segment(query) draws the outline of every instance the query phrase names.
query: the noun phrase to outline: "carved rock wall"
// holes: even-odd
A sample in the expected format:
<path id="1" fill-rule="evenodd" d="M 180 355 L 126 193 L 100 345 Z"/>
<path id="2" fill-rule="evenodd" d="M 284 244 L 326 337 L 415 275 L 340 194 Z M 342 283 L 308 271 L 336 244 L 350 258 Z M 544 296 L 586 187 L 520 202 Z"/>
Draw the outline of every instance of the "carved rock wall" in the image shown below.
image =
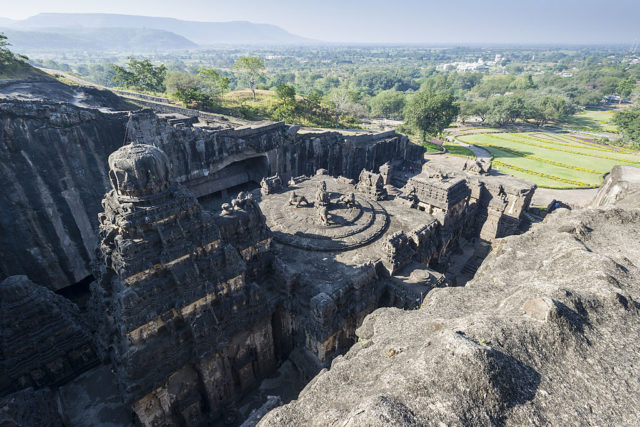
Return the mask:
<path id="1" fill-rule="evenodd" d="M 106 166 L 106 157 L 123 144 L 126 114 L 109 114 L 94 110 L 75 107 L 68 104 L 12 101 L 0 103 L 0 177 L 4 189 L 0 194 L 0 269 L 0 279 L 11 275 L 28 274 L 30 279 L 54 289 L 59 289 L 79 281 L 91 274 L 90 264 L 97 241 L 97 215 L 100 210 L 100 201 L 109 185 Z"/>
<path id="2" fill-rule="evenodd" d="M 286 181 L 292 176 L 314 173 L 317 168 L 324 167 L 334 174 L 356 178 L 362 168 L 375 169 L 387 161 L 395 159 L 422 159 L 422 148 L 410 143 L 407 138 L 391 133 L 377 135 L 345 136 L 335 132 L 297 133 L 296 128 L 277 123 L 242 128 L 214 130 L 195 127 L 173 126 L 149 110 L 134 112 L 130 119 L 127 113 L 113 113 L 61 103 L 13 100 L 0 103 L 0 176 L 7 190 L 0 194 L 0 209 L 4 214 L 0 219 L 0 279 L 17 274 L 29 274 L 30 278 L 53 289 L 61 289 L 90 276 L 94 248 L 97 242 L 97 218 L 102 197 L 109 188 L 107 156 L 128 141 L 154 145 L 162 148 L 169 157 L 169 167 L 176 180 L 193 190 L 198 196 L 230 187 L 237 183 L 234 179 L 259 181 L 263 177 L 278 174 Z M 249 175 L 239 178 L 225 173 L 235 162 L 241 172 Z M 238 164 L 244 161 L 254 162 L 249 164 Z"/>
<path id="3" fill-rule="evenodd" d="M 30 387 L 39 387 L 59 385 L 82 372 L 98 364 L 98 359 L 94 351 L 90 333 L 80 316 L 78 308 L 65 298 L 55 294 L 48 289 L 32 282 L 25 276 L 11 276 L 0 283 L 0 382 L 0 395 Z"/>
<path id="4" fill-rule="evenodd" d="M 334 359 L 330 369 L 321 373 L 310 382 L 295 401 L 270 411 L 260 422 L 259 426 L 306 425 L 496 425 L 633 424 L 640 416 L 640 358 L 634 341 L 640 332 L 640 210 L 615 209 L 557 210 L 525 234 L 500 240 L 472 281 L 465 286 L 434 289 L 428 295 L 420 310 L 378 309 L 367 317 L 356 333 L 360 339 L 344 356 Z"/>
<path id="5" fill-rule="evenodd" d="M 271 238 L 259 208 L 251 198 L 234 201 L 235 210 L 221 221 L 222 229 L 214 217 L 203 211 L 192 193 L 172 180 L 168 157 L 158 148 L 147 145 L 126 145 L 108 157 L 113 188 L 103 200 L 105 212 L 100 215 L 100 261 L 96 273 L 97 282 L 92 287 L 92 310 L 100 349 L 105 360 L 111 360 L 125 400 L 131 404 L 143 425 L 189 424 L 200 423 L 220 415 L 226 405 L 276 368 L 271 325 L 272 305 L 263 288 L 247 279 L 247 268 L 253 277 L 270 267 L 263 258 L 267 256 Z M 227 239 L 241 236 L 231 244 Z"/>

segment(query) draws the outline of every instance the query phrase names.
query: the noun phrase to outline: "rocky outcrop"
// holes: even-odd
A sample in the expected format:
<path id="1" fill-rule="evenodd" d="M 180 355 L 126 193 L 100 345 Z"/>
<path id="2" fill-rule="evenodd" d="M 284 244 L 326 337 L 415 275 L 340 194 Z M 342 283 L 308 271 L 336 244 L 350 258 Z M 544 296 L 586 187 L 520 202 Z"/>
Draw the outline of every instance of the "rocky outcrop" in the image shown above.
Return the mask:
<path id="1" fill-rule="evenodd" d="M 367 317 L 357 332 L 359 340 L 347 354 L 334 360 L 330 370 L 322 372 L 307 385 L 296 401 L 268 413 L 259 426 L 303 425 L 450 425 L 601 424 L 632 425 L 640 418 L 640 357 L 636 345 L 640 328 L 640 210 L 557 210 L 526 234 L 495 241 L 493 250 L 472 281 L 462 288 L 432 289 L 419 310 L 379 309 Z"/>
<path id="2" fill-rule="evenodd" d="M 378 134 L 344 135 L 338 132 L 299 132 L 297 127 L 288 126 L 281 122 L 275 123 L 267 122 L 231 129 L 224 129 L 213 132 L 203 128 L 175 127 L 163 121 L 153 119 L 154 113 L 147 110 L 134 115 L 130 124 L 129 136 L 135 141 L 158 146 L 165 151 L 171 160 L 171 167 L 176 180 L 191 189 L 197 197 L 216 192 L 232 186 L 238 179 L 228 169 L 241 162 L 243 174 L 258 173 L 250 179 L 259 183 L 263 177 L 279 175 L 285 183 L 292 177 L 303 175 L 312 176 L 319 169 L 326 169 L 330 175 L 357 179 L 363 169 L 376 170 L 386 162 L 396 160 L 421 161 L 423 148 L 410 142 L 408 138 L 392 131 Z"/>
<path id="3" fill-rule="evenodd" d="M 0 362 L 0 395 L 29 387 L 40 387 L 58 385 L 99 363 L 92 345 L 91 335 L 80 317 L 79 309 L 65 298 L 55 294 L 48 289 L 32 282 L 25 276 L 11 276 L 0 283 L 0 354 L 2 358 Z"/>
<path id="4" fill-rule="evenodd" d="M 611 171 L 605 179 L 598 192 L 591 203 L 591 207 L 603 207 L 615 205 L 620 207 L 635 208 L 640 207 L 640 168 L 629 166 L 616 165 Z"/>

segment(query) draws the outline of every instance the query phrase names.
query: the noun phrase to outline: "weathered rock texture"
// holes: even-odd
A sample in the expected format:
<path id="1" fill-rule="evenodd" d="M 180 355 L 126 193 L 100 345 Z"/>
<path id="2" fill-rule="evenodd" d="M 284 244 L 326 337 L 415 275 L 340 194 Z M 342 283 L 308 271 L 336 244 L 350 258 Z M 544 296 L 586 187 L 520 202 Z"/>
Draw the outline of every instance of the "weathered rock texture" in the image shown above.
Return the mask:
<path id="1" fill-rule="evenodd" d="M 310 175 L 323 166 L 332 174 L 357 178 L 363 167 L 373 170 L 389 160 L 421 160 L 422 148 L 409 142 L 407 138 L 394 133 L 346 136 L 337 132 L 303 133 L 283 123 L 268 123 L 233 129 L 205 125 L 191 126 L 180 124 L 172 125 L 149 110 L 130 113 L 88 108 L 76 104 L 31 100 L 3 99 L 0 103 L 0 177 L 5 189 L 0 196 L 0 278 L 27 273 L 31 279 L 55 290 L 66 287 L 89 277 L 97 238 L 97 217 L 102 197 L 109 188 L 107 156 L 128 141 L 159 146 L 168 155 L 170 168 L 176 180 L 194 192 L 197 197 L 204 197 L 249 182 L 259 183 L 262 178 L 279 174 L 285 183 L 291 176 Z"/>
<path id="2" fill-rule="evenodd" d="M 95 316 L 99 347 L 105 360 L 111 360 L 125 401 L 131 403 L 140 421 L 146 425 L 198 424 L 217 417 L 224 406 L 275 369 L 276 361 L 271 334 L 271 306 L 263 289 L 246 278 L 254 278 L 267 269 L 271 238 L 257 204 L 249 198 L 234 201 L 234 212 L 225 217 L 220 228 L 212 216 L 202 210 L 192 193 L 172 180 L 169 160 L 165 153 L 152 145 L 126 145 L 109 157 L 109 175 L 113 188 L 103 200 L 104 213 L 100 215 L 100 263 L 96 274 L 97 282 L 92 288 L 92 312 Z"/>
<path id="3" fill-rule="evenodd" d="M 0 426 L 5 427 L 32 426 L 61 427 L 65 425 L 60 417 L 56 403 L 54 394 L 51 389 L 47 388 L 36 390 L 29 388 L 4 397 L 0 398 Z"/>
<path id="4" fill-rule="evenodd" d="M 622 166 L 618 165 L 613 167 L 612 171 L 608 174 L 598 192 L 591 203 L 591 207 L 603 207 L 615 205 L 620 207 L 635 208 L 640 207 L 640 173 L 638 168 L 630 166 Z"/>
<path id="5" fill-rule="evenodd" d="M 420 310 L 379 309 L 367 317 L 357 332 L 360 339 L 345 356 L 336 358 L 329 371 L 323 371 L 307 385 L 296 401 L 272 411 L 261 421 L 260 426 L 314 425 L 372 426 L 377 425 L 497 425 L 577 425 L 636 425 L 640 417 L 640 355 L 636 345 L 640 331 L 640 210 L 616 209 L 604 210 L 558 211 L 523 235 L 509 237 L 495 242 L 494 249 L 473 280 L 463 288 L 443 288 L 430 291 Z"/>
<path id="6" fill-rule="evenodd" d="M 91 335 L 80 317 L 79 309 L 65 298 L 55 294 L 45 287 L 33 283 L 25 276 L 11 276 L 0 283 L 0 395 L 25 388 L 59 385 L 99 363 L 92 345 Z"/>
<path id="7" fill-rule="evenodd" d="M 5 189 L 0 194 L 0 270 L 0 278 L 27 273 L 31 279 L 55 290 L 80 281 L 90 274 L 90 264 L 97 241 L 97 215 L 100 209 L 100 201 L 108 186 L 106 157 L 123 144 L 126 113 L 110 114 L 71 105 L 30 101 L 0 102 L 0 178 Z"/>

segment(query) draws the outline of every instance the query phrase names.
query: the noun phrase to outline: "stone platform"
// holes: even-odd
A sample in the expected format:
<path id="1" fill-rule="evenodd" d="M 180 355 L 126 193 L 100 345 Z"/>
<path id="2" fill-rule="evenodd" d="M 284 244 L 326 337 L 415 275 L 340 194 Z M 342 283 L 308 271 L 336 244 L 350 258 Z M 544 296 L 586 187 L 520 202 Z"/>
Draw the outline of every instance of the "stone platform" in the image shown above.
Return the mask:
<path id="1" fill-rule="evenodd" d="M 349 250 L 361 247 L 370 243 L 384 233 L 388 226 L 389 216 L 381 204 L 356 193 L 354 205 L 350 206 L 339 200 L 343 196 L 353 193 L 353 185 L 326 176 L 319 175 L 292 186 L 277 194 L 270 195 L 262 201 L 261 208 L 267 219 L 267 223 L 273 232 L 275 240 L 283 244 L 310 251 L 329 251 L 333 252 Z M 328 200 L 327 207 L 327 224 L 323 222 L 318 211 L 319 204 L 316 198 L 317 189 L 323 181 L 326 183 Z M 293 192 L 296 196 L 305 198 L 309 204 L 302 203 L 297 207 L 289 202 Z"/>

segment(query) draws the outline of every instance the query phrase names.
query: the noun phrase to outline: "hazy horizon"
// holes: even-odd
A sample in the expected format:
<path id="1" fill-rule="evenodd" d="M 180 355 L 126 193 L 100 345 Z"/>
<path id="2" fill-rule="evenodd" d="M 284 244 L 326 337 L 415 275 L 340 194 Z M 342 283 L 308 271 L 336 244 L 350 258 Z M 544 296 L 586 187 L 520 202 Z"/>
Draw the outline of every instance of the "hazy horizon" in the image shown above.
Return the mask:
<path id="1" fill-rule="evenodd" d="M 391 3 L 379 0 L 341 2 L 334 0 L 327 0 L 320 4 L 304 0 L 258 1 L 250 0 L 222 1 L 188 0 L 177 5 L 174 1 L 158 0 L 142 0 L 135 2 L 120 0 L 113 0 L 108 3 L 94 1 L 66 0 L 55 4 L 42 0 L 34 0 L 21 3 L 11 3 L 1 0 L 0 17 L 19 20 L 41 13 L 111 13 L 175 18 L 183 20 L 220 22 L 233 21 L 246 21 L 276 25 L 293 34 L 324 42 L 347 44 L 528 44 L 558 45 L 569 44 L 634 44 L 640 40 L 640 2 L 629 0 L 614 0 L 607 2 L 592 0 L 539 0 L 526 3 L 506 0 L 490 0 L 483 2 L 468 0 L 454 0 L 445 4 L 435 1 L 401 0 Z"/>

